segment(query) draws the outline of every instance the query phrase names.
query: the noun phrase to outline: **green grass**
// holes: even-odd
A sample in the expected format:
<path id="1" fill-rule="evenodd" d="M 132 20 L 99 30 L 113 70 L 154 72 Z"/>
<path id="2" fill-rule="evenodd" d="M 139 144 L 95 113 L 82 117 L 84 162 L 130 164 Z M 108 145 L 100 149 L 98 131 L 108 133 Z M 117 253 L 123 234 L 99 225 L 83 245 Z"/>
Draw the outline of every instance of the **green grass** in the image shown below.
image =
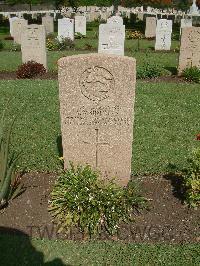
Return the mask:
<path id="1" fill-rule="evenodd" d="M 169 53 L 158 53 L 147 51 L 148 52 L 127 51 L 124 55 L 136 58 L 137 62 L 137 67 L 144 65 L 145 63 L 154 64 L 158 64 L 164 68 L 173 72 L 175 71 L 178 64 L 178 54 L 173 52 Z M 0 71 L 16 71 L 18 67 L 18 66 L 22 64 L 21 56 L 21 52 L 0 51 Z M 56 51 L 54 52 L 50 51 L 47 53 L 48 57 L 48 67 L 49 71 L 57 71 L 57 60 L 62 57 L 67 56 L 78 54 L 89 53 L 94 52 L 96 51 L 81 50 L 83 51 L 72 50 L 70 51 Z"/>
<path id="2" fill-rule="evenodd" d="M 185 166 L 188 155 L 192 148 L 199 144 L 195 139 L 195 135 L 199 132 L 199 111 L 200 93 L 198 84 L 152 83 L 138 82 L 136 93 L 135 118 L 134 132 L 133 155 L 132 170 L 134 174 L 155 173 L 159 173 L 166 172 L 167 164 L 174 164 L 181 168 Z M 19 164 L 20 170 L 25 166 L 28 170 L 43 171 L 55 171 L 60 169 L 59 154 L 57 143 L 60 135 L 59 103 L 58 94 L 58 81 L 37 80 L 33 81 L 27 80 L 19 80 L 15 81 L 0 81 L 0 102 L 1 106 L 5 105 L 7 98 L 13 98 L 9 106 L 9 116 L 16 113 L 18 116 L 13 136 L 13 150 L 18 151 L 23 150 L 23 155 Z M 26 104 L 25 110 L 21 110 L 23 102 Z"/>
<path id="3" fill-rule="evenodd" d="M 169 265 L 173 266 L 184 265 L 186 266 L 199 265 L 200 257 L 200 245 L 196 245 L 192 244 L 188 245 L 152 245 L 142 244 L 111 242 L 86 242 L 82 243 L 67 241 L 33 240 L 31 241 L 27 238 L 0 235 L 1 265 L 11 266 L 12 265 L 18 265 L 22 266 L 27 265 L 31 266 L 48 265 L 108 265 L 145 265 L 143 266 L 152 265 Z"/>
<path id="4" fill-rule="evenodd" d="M 178 53 L 173 52 L 173 50 L 179 46 L 179 41 L 172 41 L 172 51 L 170 52 L 155 52 L 154 49 L 155 44 L 155 40 L 140 40 L 140 47 L 141 51 L 137 51 L 138 45 L 138 40 L 125 40 L 125 55 L 137 58 L 137 66 L 142 66 L 147 62 L 151 64 L 156 63 L 174 73 L 178 64 Z M 98 28 L 94 26 L 92 31 L 87 31 L 87 38 L 75 40 L 75 50 L 63 51 L 50 51 L 47 53 L 48 69 L 51 71 L 57 71 L 57 65 L 56 63 L 59 58 L 70 55 L 86 53 L 97 52 L 98 48 Z M 3 32 L 7 29 L 4 27 L 2 30 L 2 35 L 0 35 L 0 39 L 2 39 L 4 45 L 4 49 L 0 53 L 0 71 L 16 71 L 18 67 L 22 63 L 21 56 L 21 52 L 17 52 L 11 51 L 13 45 L 13 41 L 8 40 L 4 40 L 5 36 L 10 35 Z M 86 44 L 90 44 L 93 48 L 91 51 L 86 49 Z M 1 33 L 1 27 L 0 30 Z"/>

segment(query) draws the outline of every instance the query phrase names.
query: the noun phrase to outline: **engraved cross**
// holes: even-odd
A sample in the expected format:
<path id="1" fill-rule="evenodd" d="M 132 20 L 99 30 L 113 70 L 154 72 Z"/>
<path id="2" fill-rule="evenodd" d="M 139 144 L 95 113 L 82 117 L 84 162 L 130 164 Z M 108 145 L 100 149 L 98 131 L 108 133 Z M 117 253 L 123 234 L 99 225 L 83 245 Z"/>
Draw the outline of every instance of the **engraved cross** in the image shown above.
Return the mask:
<path id="1" fill-rule="evenodd" d="M 109 143 L 103 142 L 99 142 L 99 129 L 95 129 L 95 143 L 93 143 L 82 141 L 86 144 L 94 144 L 95 146 L 95 151 L 96 163 L 96 167 L 98 167 L 98 157 L 99 153 L 98 155 L 99 150 L 99 146 L 102 145 L 109 145 Z"/>

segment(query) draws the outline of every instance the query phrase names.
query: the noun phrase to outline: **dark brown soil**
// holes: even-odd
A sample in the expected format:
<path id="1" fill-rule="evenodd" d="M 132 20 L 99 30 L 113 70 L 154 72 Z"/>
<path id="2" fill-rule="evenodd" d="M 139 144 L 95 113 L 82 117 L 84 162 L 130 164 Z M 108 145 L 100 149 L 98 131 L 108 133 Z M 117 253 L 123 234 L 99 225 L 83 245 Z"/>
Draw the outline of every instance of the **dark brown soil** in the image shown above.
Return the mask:
<path id="1" fill-rule="evenodd" d="M 173 83 L 190 83 L 187 81 L 182 77 L 174 75 L 170 76 L 164 76 L 153 78 L 149 78 L 148 80 L 148 78 L 141 81 L 152 83 L 152 82 L 155 83 L 165 82 L 168 83 L 172 82 Z"/>
<path id="2" fill-rule="evenodd" d="M 15 71 L 11 72 L 4 71 L 0 71 L 0 80 L 16 80 L 17 78 L 16 73 Z M 58 74 L 55 72 L 46 72 L 48 73 L 43 74 L 45 75 L 37 76 L 31 79 L 42 79 L 53 80 L 58 78 Z"/>
<path id="3" fill-rule="evenodd" d="M 174 76 L 165 76 L 154 78 L 148 79 L 144 79 L 141 81 L 147 82 L 151 82 L 158 83 L 163 81 L 164 82 L 182 83 L 186 83 L 188 82 L 184 80 L 184 78 L 173 75 Z M 57 80 L 58 79 L 58 75 L 57 72 L 47 72 L 47 73 L 41 76 L 37 76 L 31 79 L 53 80 Z M 16 72 L 14 72 L 0 71 L 0 80 L 15 80 L 17 79 L 16 74 Z"/>
<path id="4" fill-rule="evenodd" d="M 128 225 L 122 224 L 117 236 L 113 238 L 109 237 L 105 232 L 98 238 L 103 240 L 110 239 L 134 242 L 159 243 L 191 243 L 200 242 L 200 210 L 188 209 L 187 205 L 182 205 L 181 196 L 179 192 L 179 183 L 177 178 L 169 176 L 147 176 L 140 179 L 142 186 L 142 192 L 149 201 L 149 210 L 143 211 L 140 215 L 136 216 L 135 222 Z M 20 230 L 33 237 L 42 238 L 81 240 L 84 239 L 83 235 L 76 230 L 71 231 L 69 234 L 58 234 L 56 225 L 52 224 L 51 217 L 47 210 L 50 190 L 51 191 L 57 175 L 49 174 L 35 174 L 31 173 L 23 176 L 23 181 L 27 189 L 23 194 L 11 202 L 8 207 L 0 211 L 0 227 L 2 226 Z"/>

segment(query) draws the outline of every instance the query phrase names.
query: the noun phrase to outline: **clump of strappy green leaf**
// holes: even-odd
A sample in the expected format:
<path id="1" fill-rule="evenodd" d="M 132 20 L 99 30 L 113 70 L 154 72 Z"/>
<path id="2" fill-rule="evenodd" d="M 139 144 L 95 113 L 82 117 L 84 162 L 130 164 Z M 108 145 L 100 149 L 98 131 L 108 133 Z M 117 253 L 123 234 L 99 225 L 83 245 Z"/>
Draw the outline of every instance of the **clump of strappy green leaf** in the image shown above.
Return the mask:
<path id="1" fill-rule="evenodd" d="M 5 123 L 5 119 L 6 109 L 5 109 L 2 115 L 0 122 L 0 208 L 3 208 L 7 204 L 9 200 L 11 200 L 15 198 L 24 191 L 24 189 L 23 185 L 20 181 L 20 180 L 19 176 L 15 174 L 16 168 L 16 164 L 18 160 L 19 156 L 19 155 L 14 156 L 16 155 L 10 153 L 10 140 L 11 134 L 13 127 L 14 122 L 14 118 L 8 127 L 9 128 L 6 128 Z"/>
<path id="2" fill-rule="evenodd" d="M 128 186 L 125 188 L 118 186 L 113 180 L 109 181 L 104 181 L 100 179 L 100 174 L 92 169 L 89 165 L 85 166 L 78 166 L 76 167 L 71 163 L 70 167 L 59 177 L 52 191 L 49 209 L 54 219 L 61 231 L 63 230 L 67 231 L 77 226 L 83 234 L 90 236 L 100 234 L 102 230 L 106 230 L 111 235 L 115 234 L 117 231 L 121 222 L 127 222 L 132 221 L 135 215 L 139 212 L 140 208 L 145 207 L 146 200 L 140 195 L 136 186 L 133 182 L 129 182 Z"/>

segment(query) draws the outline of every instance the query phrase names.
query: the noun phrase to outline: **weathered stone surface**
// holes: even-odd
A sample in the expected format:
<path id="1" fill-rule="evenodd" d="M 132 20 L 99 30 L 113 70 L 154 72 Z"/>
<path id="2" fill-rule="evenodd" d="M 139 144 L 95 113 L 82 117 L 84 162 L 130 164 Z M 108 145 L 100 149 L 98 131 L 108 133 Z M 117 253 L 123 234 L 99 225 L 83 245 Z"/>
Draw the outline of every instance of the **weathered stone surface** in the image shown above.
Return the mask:
<path id="1" fill-rule="evenodd" d="M 68 38 L 72 40 L 73 42 L 74 38 L 74 19 L 64 18 L 62 19 L 58 19 L 58 38 L 60 41 L 64 38 Z"/>
<path id="2" fill-rule="evenodd" d="M 156 35 L 156 18 L 154 17 L 146 17 L 146 22 L 145 37 L 148 38 L 154 38 Z"/>
<path id="3" fill-rule="evenodd" d="M 79 164 L 88 164 L 101 171 L 104 178 L 109 178 L 116 177 L 119 184 L 126 185 L 129 180 L 131 172 L 132 143 L 133 135 L 134 101 L 135 93 L 136 71 L 136 64 L 133 58 L 110 55 L 90 54 L 88 55 L 81 55 L 62 58 L 58 61 L 59 71 L 59 87 L 62 139 L 65 167 L 68 167 L 70 161 Z"/>
<path id="4" fill-rule="evenodd" d="M 172 26 L 172 20 L 162 19 L 161 19 L 157 21 L 156 33 L 156 37 L 155 50 L 170 50 L 171 46 L 171 42 Z"/>
<path id="5" fill-rule="evenodd" d="M 182 31 L 181 42 L 179 60 L 179 65 L 178 70 L 179 76 L 185 68 L 190 67 L 196 66 L 200 68 L 200 27 L 190 27 L 186 28 L 183 28 Z"/>
<path id="6" fill-rule="evenodd" d="M 22 62 L 24 63 L 32 60 L 39 63 L 43 64 L 46 69 L 47 69 L 47 63 L 46 48 L 46 44 L 45 29 L 43 25 L 37 25 L 33 24 L 31 25 L 27 25 L 24 29 L 22 35 L 21 49 L 22 53 Z"/>
<path id="7" fill-rule="evenodd" d="M 124 55 L 124 51 L 125 33 L 125 27 L 124 25 L 120 25 L 117 23 L 111 23 L 107 24 L 101 24 L 99 27 L 99 38 L 98 53 L 112 54 L 119 55 Z"/>
<path id="8" fill-rule="evenodd" d="M 42 17 L 42 25 L 44 25 L 46 33 L 46 34 L 53 33 L 54 31 L 54 18 L 48 15 L 44 17 Z"/>
<path id="9" fill-rule="evenodd" d="M 21 36 L 25 26 L 27 26 L 28 23 L 27 20 L 23 19 L 17 19 L 12 22 L 13 37 L 15 42 L 19 44 L 21 44 Z"/>
<path id="10" fill-rule="evenodd" d="M 81 33 L 82 35 L 86 35 L 86 17 L 84 16 L 75 16 L 75 33 Z"/>

